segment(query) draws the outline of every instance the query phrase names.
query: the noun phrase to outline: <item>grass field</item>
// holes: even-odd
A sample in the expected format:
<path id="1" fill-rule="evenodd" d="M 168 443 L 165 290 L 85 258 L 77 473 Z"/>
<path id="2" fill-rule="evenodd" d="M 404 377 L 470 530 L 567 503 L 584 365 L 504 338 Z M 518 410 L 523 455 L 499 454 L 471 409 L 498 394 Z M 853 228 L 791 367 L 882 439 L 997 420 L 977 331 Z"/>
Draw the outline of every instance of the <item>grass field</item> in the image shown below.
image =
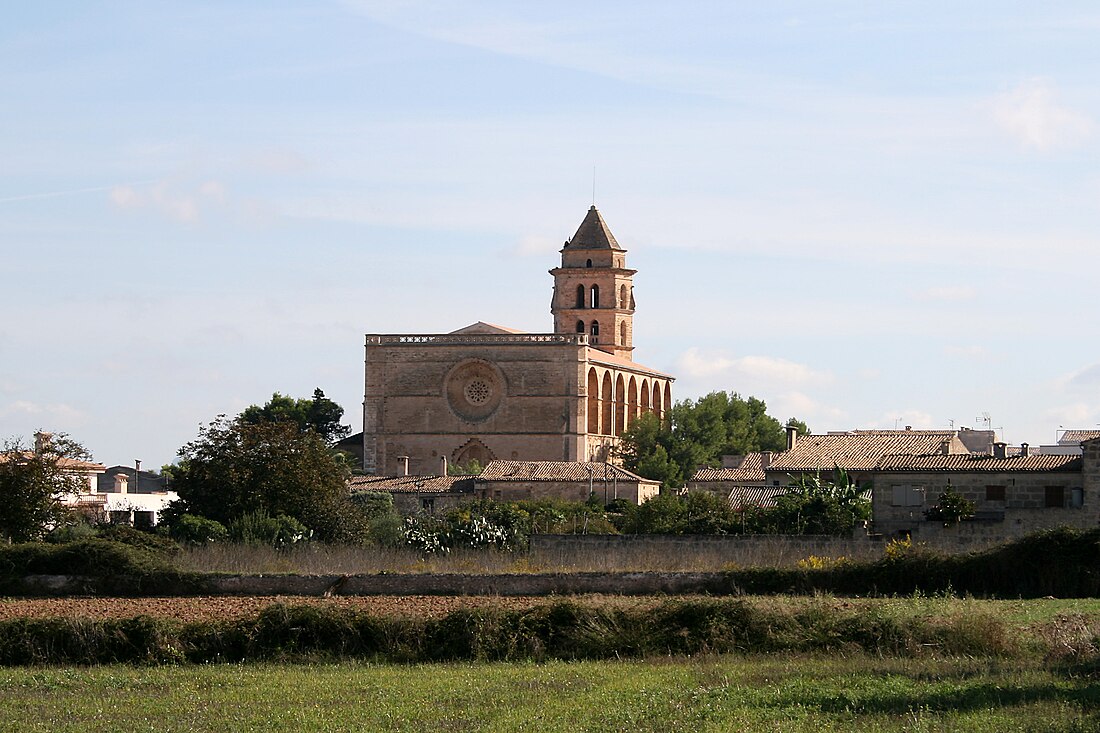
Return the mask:
<path id="1" fill-rule="evenodd" d="M 1100 681 L 992 661 L 968 659 L 898 659 L 779 656 L 682 658 L 625 662 L 555 662 L 544 664 L 453 664 L 418 666 L 346 664 L 326 665 L 214 665 L 198 667 L 153 667 L 33 668 L 0 670 L 0 729 L 7 731 L 510 731 L 787 731 L 1100 731 Z"/>

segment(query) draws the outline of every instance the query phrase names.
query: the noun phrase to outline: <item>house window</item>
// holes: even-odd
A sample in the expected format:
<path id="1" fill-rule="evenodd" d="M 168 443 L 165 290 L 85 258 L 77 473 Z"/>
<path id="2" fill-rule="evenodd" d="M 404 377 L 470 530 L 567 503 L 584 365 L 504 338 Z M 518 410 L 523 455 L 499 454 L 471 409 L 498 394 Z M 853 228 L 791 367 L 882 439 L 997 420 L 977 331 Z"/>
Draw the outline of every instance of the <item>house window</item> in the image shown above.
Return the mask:
<path id="1" fill-rule="evenodd" d="M 587 259 L 586 264 L 586 268 L 591 268 L 593 264 L 593 263 L 591 259 Z"/>
<path id="2" fill-rule="evenodd" d="M 985 488 L 985 500 L 989 502 L 1005 502 L 1006 491 L 1005 486 L 1001 485 L 987 485 Z"/>
<path id="3" fill-rule="evenodd" d="M 1074 488 L 1071 490 L 1070 503 L 1070 508 L 1082 508 L 1084 495 L 1083 488 Z"/>
<path id="4" fill-rule="evenodd" d="M 434 513 L 434 498 L 422 498 L 422 509 L 426 512 L 430 514 Z"/>
<path id="5" fill-rule="evenodd" d="M 585 287 L 582 285 L 578 285 L 576 292 L 576 303 L 575 307 L 582 310 L 585 306 Z"/>
<path id="6" fill-rule="evenodd" d="M 578 320 L 576 327 L 576 332 L 581 334 L 585 333 L 585 324 L 582 320 Z"/>
<path id="7" fill-rule="evenodd" d="M 1061 486 L 1049 486 L 1045 488 L 1045 502 L 1044 506 L 1047 508 L 1065 508 L 1065 487 Z"/>
<path id="8" fill-rule="evenodd" d="M 591 308 L 599 308 L 599 286 L 594 284 L 591 288 Z"/>
<path id="9" fill-rule="evenodd" d="M 924 505 L 925 491 L 924 487 L 920 486 L 902 485 L 892 485 L 892 506 L 909 507 L 918 507 Z"/>
<path id="10" fill-rule="evenodd" d="M 592 338 L 593 343 L 596 343 L 598 341 L 599 331 L 599 323 L 596 321 L 592 321 L 590 330 L 590 334 Z"/>

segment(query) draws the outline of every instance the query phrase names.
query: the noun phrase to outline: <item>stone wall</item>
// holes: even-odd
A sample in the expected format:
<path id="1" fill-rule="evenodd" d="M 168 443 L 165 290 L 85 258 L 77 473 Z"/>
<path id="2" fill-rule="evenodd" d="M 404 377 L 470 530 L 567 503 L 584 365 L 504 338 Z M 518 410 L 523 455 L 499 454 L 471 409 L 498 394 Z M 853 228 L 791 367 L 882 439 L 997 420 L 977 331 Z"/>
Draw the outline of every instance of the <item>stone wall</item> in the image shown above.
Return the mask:
<path id="1" fill-rule="evenodd" d="M 1047 472 L 931 474 L 925 473 L 900 473 L 880 474 L 876 477 L 873 495 L 874 531 L 886 535 L 918 531 L 925 537 L 939 533 L 924 517 L 924 512 L 934 505 L 947 486 L 948 478 L 953 489 L 975 503 L 979 522 L 967 522 L 971 533 L 1006 540 L 1013 539 L 1038 530 L 1062 525 L 1080 528 L 1094 527 L 1100 519 L 1100 487 L 1092 476 L 1080 507 L 1072 506 L 1075 489 L 1085 488 L 1082 471 Z M 1062 487 L 1064 506 L 1046 507 L 1047 490 Z M 990 500 L 989 486 L 1003 488 L 1004 500 Z M 898 492 L 904 492 L 913 500 L 909 506 L 896 504 Z"/>
<path id="2" fill-rule="evenodd" d="M 483 338 L 437 337 L 439 341 L 393 343 L 392 337 L 367 336 L 364 414 L 365 470 L 383 475 L 398 473 L 398 456 L 408 455 L 411 473 L 437 473 L 441 455 L 453 462 L 461 459 L 462 449 L 474 437 L 496 458 L 504 460 L 585 460 L 583 387 L 581 383 L 584 346 L 566 339 L 525 341 L 520 337 Z M 463 384 L 477 379 L 484 394 L 464 393 Z"/>
<path id="3" fill-rule="evenodd" d="M 476 484 L 479 497 L 499 501 L 522 501 L 548 499 L 558 499 L 568 501 L 584 502 L 589 499 L 590 489 L 602 500 L 609 502 L 617 498 L 624 499 L 634 504 L 639 504 L 659 494 L 659 484 L 654 482 L 620 481 L 613 482 L 597 479 L 592 482 L 548 481 L 491 481 L 479 479 Z"/>
<path id="4" fill-rule="evenodd" d="M 793 565 L 811 555 L 837 558 L 876 559 L 882 556 L 883 542 L 865 537 L 857 538 L 810 536 L 734 535 L 535 535 L 530 538 L 530 562 L 536 566 L 541 564 L 563 567 L 578 566 L 591 567 L 605 561 L 608 567 L 629 567 L 633 563 L 659 567 L 665 565 L 682 569 L 692 567 L 693 560 L 711 567 L 717 562 L 728 563 L 730 567 L 746 567 L 758 564 Z"/>

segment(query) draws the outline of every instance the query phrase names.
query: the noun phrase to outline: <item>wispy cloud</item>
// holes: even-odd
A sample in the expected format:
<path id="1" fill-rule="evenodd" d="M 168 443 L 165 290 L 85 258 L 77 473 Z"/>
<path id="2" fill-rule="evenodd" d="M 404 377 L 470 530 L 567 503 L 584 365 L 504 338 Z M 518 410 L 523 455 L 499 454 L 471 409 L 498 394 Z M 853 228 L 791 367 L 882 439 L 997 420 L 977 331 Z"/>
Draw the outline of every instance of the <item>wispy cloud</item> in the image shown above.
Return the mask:
<path id="1" fill-rule="evenodd" d="M 993 101 L 991 107 L 994 120 L 1000 127 L 1024 147 L 1042 151 L 1072 147 L 1082 142 L 1093 134 L 1094 122 L 1090 117 L 1061 104 L 1056 90 L 1048 80 L 1032 78 L 997 96 Z"/>
<path id="2" fill-rule="evenodd" d="M 963 344 L 961 345 L 951 345 L 944 347 L 944 353 L 949 356 L 975 360 L 985 359 L 988 355 L 988 351 L 983 346 L 974 344 Z"/>
<path id="3" fill-rule="evenodd" d="M 974 287 L 954 285 L 945 285 L 943 286 L 934 286 L 918 292 L 916 295 L 921 300 L 953 302 L 971 300 L 975 298 L 977 294 Z"/>
<path id="4" fill-rule="evenodd" d="M 701 378 L 721 375 L 731 377 L 747 377 L 779 384 L 796 385 L 828 383 L 832 378 L 830 374 L 817 371 L 805 365 L 774 357 L 752 355 L 737 357 L 728 356 L 721 352 L 709 352 L 693 347 L 684 352 L 678 361 L 679 371 L 687 376 Z"/>
<path id="5" fill-rule="evenodd" d="M 55 198 L 82 194 L 86 193 L 113 192 L 118 189 L 136 187 L 149 184 L 155 181 L 135 181 L 122 184 L 114 184 L 107 186 L 101 186 L 24 194 L 0 198 L 0 203 Z"/>
<path id="6" fill-rule="evenodd" d="M 177 222 L 190 224 L 199 221 L 204 208 L 211 206 L 222 207 L 227 203 L 227 194 L 225 185 L 218 180 L 208 180 L 193 184 L 182 185 L 163 180 L 146 189 L 130 185 L 122 185 L 111 188 L 109 194 L 109 200 L 116 208 L 129 210 L 148 209 Z"/>
<path id="7" fill-rule="evenodd" d="M 1100 407 L 1084 402 L 1076 402 L 1052 407 L 1044 413 L 1044 417 L 1050 424 L 1069 429 L 1091 429 L 1100 422 Z"/>
<path id="8" fill-rule="evenodd" d="M 28 420 L 48 421 L 44 424 L 34 424 L 31 429 L 56 425 L 62 427 L 81 424 L 86 416 L 82 411 L 71 405 L 62 403 L 52 404 L 43 404 L 25 400 L 17 400 L 0 407 L 0 417 Z"/>
<path id="9" fill-rule="evenodd" d="M 879 416 L 875 423 L 866 427 L 873 429 L 902 429 L 906 427 L 911 427 L 915 429 L 931 429 L 944 427 L 942 424 L 937 424 L 929 413 L 916 408 L 899 408 L 899 409 L 887 412 Z"/>
<path id="10" fill-rule="evenodd" d="M 1074 373 L 1067 378 L 1065 382 L 1067 387 L 1080 389 L 1090 389 L 1100 385 L 1100 362 L 1086 367 Z"/>

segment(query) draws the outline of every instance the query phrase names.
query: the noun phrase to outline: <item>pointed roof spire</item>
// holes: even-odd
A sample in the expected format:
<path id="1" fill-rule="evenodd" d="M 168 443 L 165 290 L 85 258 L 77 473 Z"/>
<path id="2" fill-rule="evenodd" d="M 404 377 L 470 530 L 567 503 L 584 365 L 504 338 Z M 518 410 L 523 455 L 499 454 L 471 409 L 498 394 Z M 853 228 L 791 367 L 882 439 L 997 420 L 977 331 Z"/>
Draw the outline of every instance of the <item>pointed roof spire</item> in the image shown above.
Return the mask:
<path id="1" fill-rule="evenodd" d="M 566 246 L 570 249 L 607 249 L 622 250 L 595 206 L 592 205 L 574 236 Z"/>

